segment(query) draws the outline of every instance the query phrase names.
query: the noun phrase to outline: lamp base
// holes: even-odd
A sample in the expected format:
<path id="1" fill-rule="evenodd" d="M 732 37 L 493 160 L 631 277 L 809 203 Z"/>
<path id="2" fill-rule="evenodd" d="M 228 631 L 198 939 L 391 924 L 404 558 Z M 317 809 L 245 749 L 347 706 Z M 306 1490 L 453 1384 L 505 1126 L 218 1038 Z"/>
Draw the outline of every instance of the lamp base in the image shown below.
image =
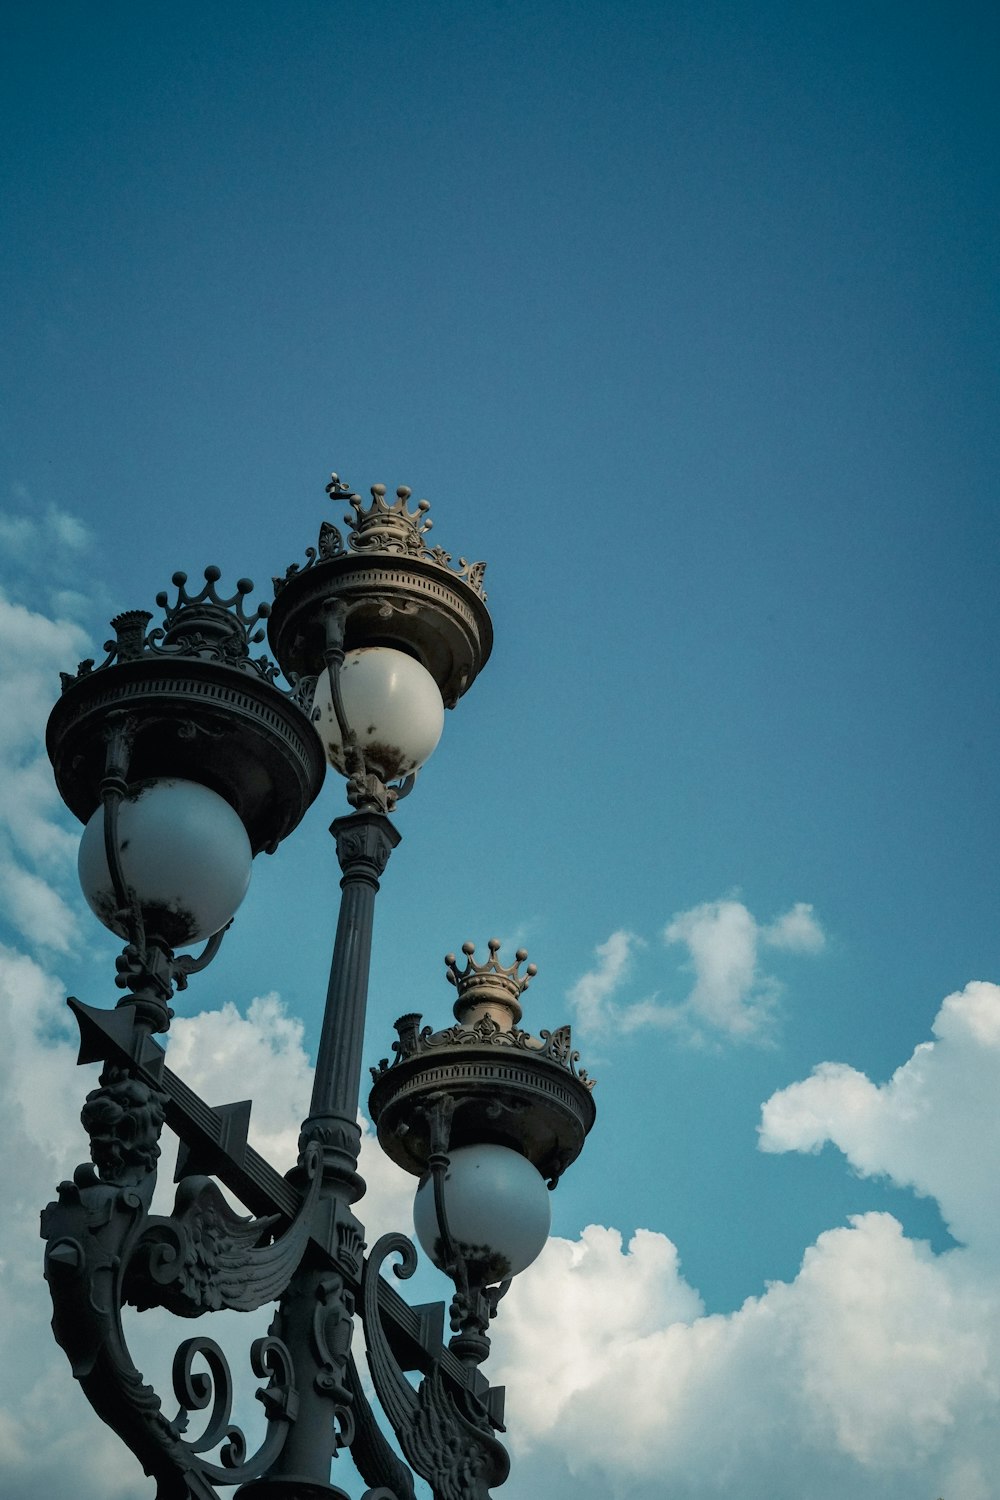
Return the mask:
<path id="1" fill-rule="evenodd" d="M 265 1476 L 252 1481 L 236 1490 L 232 1500 L 351 1500 L 350 1496 L 340 1488 L 308 1478 L 291 1475 Z"/>

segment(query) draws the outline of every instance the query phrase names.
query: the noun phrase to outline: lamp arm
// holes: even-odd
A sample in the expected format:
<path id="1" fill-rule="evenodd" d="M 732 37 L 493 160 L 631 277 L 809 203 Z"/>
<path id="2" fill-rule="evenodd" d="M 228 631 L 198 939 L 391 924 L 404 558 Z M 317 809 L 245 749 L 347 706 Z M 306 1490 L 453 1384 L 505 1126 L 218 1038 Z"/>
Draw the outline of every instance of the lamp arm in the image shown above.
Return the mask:
<path id="1" fill-rule="evenodd" d="M 330 597 L 324 601 L 324 662 L 330 688 L 332 703 L 344 751 L 344 762 L 348 776 L 347 800 L 358 811 L 391 812 L 399 799 L 412 790 L 416 774 L 405 777 L 401 786 L 387 786 L 379 776 L 370 771 L 356 733 L 348 721 L 342 693 L 341 672 L 345 657 L 345 626 L 350 607 L 342 598 Z"/>
<path id="2" fill-rule="evenodd" d="M 139 905 L 125 878 L 118 836 L 118 823 L 121 804 L 128 791 L 128 773 L 136 728 L 134 717 L 121 712 L 110 714 L 105 734 L 106 744 L 105 770 L 100 785 L 100 793 L 103 806 L 103 825 L 104 847 L 118 911 L 127 926 L 129 942 L 141 953 L 145 954 L 146 946 L 144 926 Z"/>
<path id="3" fill-rule="evenodd" d="M 343 600 L 333 597 L 324 601 L 324 618 L 325 640 L 323 656 L 329 682 L 333 707 L 345 750 L 356 748 L 356 737 L 347 720 L 341 689 L 340 673 L 345 657 L 345 634 L 347 607 Z"/>
<path id="4" fill-rule="evenodd" d="M 197 957 L 187 954 L 180 955 L 173 961 L 174 975 L 178 989 L 186 988 L 187 976 L 203 971 L 217 954 L 224 938 L 232 924 L 233 918 L 222 928 L 208 939 L 202 951 Z"/>

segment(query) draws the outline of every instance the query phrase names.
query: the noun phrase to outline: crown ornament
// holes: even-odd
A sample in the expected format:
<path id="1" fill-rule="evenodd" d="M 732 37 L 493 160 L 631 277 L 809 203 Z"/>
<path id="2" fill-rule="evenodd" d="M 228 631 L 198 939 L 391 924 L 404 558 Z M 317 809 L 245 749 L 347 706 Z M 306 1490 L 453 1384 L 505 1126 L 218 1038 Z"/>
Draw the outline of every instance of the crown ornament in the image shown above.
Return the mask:
<path id="1" fill-rule="evenodd" d="M 448 953 L 445 960 L 448 980 L 458 991 L 454 1006 L 455 1023 L 439 1030 L 424 1024 L 418 1012 L 398 1018 L 392 1060 L 384 1058 L 373 1068 L 369 1110 L 383 1149 L 401 1167 L 419 1177 L 429 1169 L 431 1155 L 439 1149 L 442 1108 L 449 1113 L 447 1150 L 483 1143 L 507 1145 L 530 1160 L 552 1187 L 579 1153 L 595 1118 L 592 1078 L 581 1068 L 568 1025 L 534 1035 L 520 1028 L 521 997 L 538 970 L 518 948 L 510 965 L 499 961 L 500 940 L 490 938 L 486 962 L 476 962 L 473 943 L 462 944 L 463 961 Z"/>
<path id="2" fill-rule="evenodd" d="M 244 601 L 254 588 L 253 581 L 245 577 L 237 580 L 235 593 L 229 598 L 220 597 L 216 586 L 222 572 L 217 566 L 211 565 L 204 569 L 205 586 L 197 593 L 189 593 L 187 587 L 188 575 L 181 570 L 172 574 L 172 582 L 179 592 L 173 606 L 165 589 L 156 595 L 156 604 L 164 610 L 164 643 L 169 645 L 199 638 L 206 641 L 215 641 L 237 636 L 247 643 L 257 644 L 264 639 L 264 631 L 253 629 L 270 614 L 270 606 L 262 601 L 251 615 L 244 609 Z"/>
<path id="3" fill-rule="evenodd" d="M 162 624 L 149 631 L 153 616 L 147 609 L 126 610 L 110 620 L 116 638 L 104 642 L 105 660 L 96 668 L 94 658 L 80 663 L 75 674 L 60 673 L 64 693 L 86 677 L 114 665 L 145 661 L 155 657 L 192 658 L 218 662 L 257 675 L 276 687 L 277 667 L 265 656 L 251 657 L 250 647 L 265 640 L 264 628 L 256 628 L 271 613 L 269 604 L 261 602 L 251 614 L 243 602 L 255 586 L 249 578 L 238 578 L 234 595 L 223 598 L 216 587 L 222 571 L 212 564 L 204 569 L 205 584 L 197 593 L 187 590 L 188 574 L 179 570 L 171 576 L 178 593 L 172 605 L 165 589 L 156 594 L 156 603 L 163 612 Z"/>
<path id="4" fill-rule="evenodd" d="M 434 523 L 427 515 L 431 503 L 425 499 L 418 500 L 415 511 L 407 505 L 413 491 L 406 485 L 397 486 L 393 502 L 386 501 L 387 487 L 381 483 L 370 486 L 371 502 L 368 506 L 335 471 L 324 489 L 334 503 L 347 502 L 354 512 L 342 518 L 351 529 L 346 542 L 337 527 L 330 520 L 322 523 L 317 546 L 306 548 L 306 563 L 292 563 L 283 575 L 272 578 L 276 599 L 290 582 L 324 562 L 349 560 L 353 553 L 375 559 L 379 555 L 411 558 L 436 565 L 468 585 L 485 605 L 487 596 L 484 587 L 485 561 L 471 562 L 461 555 L 453 565 L 452 555 L 439 545 L 429 546 L 426 539 Z"/>
<path id="5" fill-rule="evenodd" d="M 462 952 L 467 960 L 465 969 L 460 971 L 455 954 L 448 954 L 445 959 L 448 981 L 457 987 L 458 995 L 453 1008 L 456 1019 L 463 1025 L 472 1026 L 481 1018 L 499 1010 L 509 1016 L 505 1029 L 517 1026 L 523 1013 L 519 998 L 537 973 L 537 965 L 529 963 L 523 975 L 518 971 L 527 958 L 527 951 L 522 948 L 516 951 L 514 964 L 504 966 L 496 959 L 502 942 L 493 937 L 488 941 L 489 959 L 482 965 L 474 961 L 475 945 L 470 942 L 463 943 Z"/>
<path id="6" fill-rule="evenodd" d="M 409 511 L 407 503 L 413 491 L 404 485 L 397 486 L 395 499 L 391 504 L 386 501 L 387 486 L 379 483 L 371 486 L 372 504 L 365 508 L 359 495 L 351 493 L 345 497 L 355 513 L 344 517 L 345 522 L 353 527 L 349 540 L 351 548 L 356 551 L 385 551 L 417 556 L 426 552 L 424 537 L 434 524 L 426 514 L 431 507 L 426 499 L 418 500 L 415 511 Z M 326 489 L 333 499 L 341 498 L 343 488 L 335 475 Z"/>

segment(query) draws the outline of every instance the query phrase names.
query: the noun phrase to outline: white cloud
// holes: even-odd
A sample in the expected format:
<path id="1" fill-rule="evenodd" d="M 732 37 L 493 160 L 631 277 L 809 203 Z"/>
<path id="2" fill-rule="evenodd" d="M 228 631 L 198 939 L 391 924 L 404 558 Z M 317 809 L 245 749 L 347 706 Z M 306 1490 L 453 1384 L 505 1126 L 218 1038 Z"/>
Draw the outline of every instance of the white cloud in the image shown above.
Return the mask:
<path id="1" fill-rule="evenodd" d="M 968 1245 L 936 1256 L 925 1243 L 909 1240 L 889 1213 L 867 1213 L 820 1235 L 791 1283 L 774 1283 L 730 1315 L 703 1315 L 680 1272 L 674 1247 L 662 1235 L 638 1235 L 624 1252 L 615 1232 L 590 1227 L 577 1242 L 555 1241 L 509 1293 L 496 1329 L 499 1377 L 508 1381 L 508 1415 L 523 1493 L 572 1493 L 575 1500 L 660 1500 L 728 1500 L 735 1494 L 778 1500 L 913 1500 L 914 1495 L 959 1500 L 994 1500 L 1000 1463 L 1000 1227 L 995 1180 L 1000 1134 L 995 1100 L 1000 1092 L 1000 986 L 976 982 L 944 1000 L 928 1041 L 881 1087 L 845 1065 L 823 1064 L 809 1078 L 775 1094 L 763 1107 L 762 1148 L 813 1151 L 832 1140 L 864 1174 L 880 1174 L 936 1197 L 950 1226 Z"/>
<path id="2" fill-rule="evenodd" d="M 821 951 L 825 944 L 825 935 L 814 914 L 814 907 L 810 903 L 798 902 L 793 907 L 770 924 L 759 929 L 760 940 L 766 945 L 794 952 L 815 953 Z"/>
<path id="3" fill-rule="evenodd" d="M 91 545 L 92 537 L 90 530 L 79 518 L 50 504 L 46 509 L 45 530 L 60 545 L 70 551 L 77 553 L 84 551 Z"/>
<path id="4" fill-rule="evenodd" d="M 617 930 L 602 944 L 595 949 L 596 966 L 579 978 L 567 995 L 575 1010 L 577 1021 L 583 1029 L 594 1031 L 602 1029 L 615 1012 L 609 1002 L 629 974 L 633 953 L 642 940 L 628 930 Z"/>
<path id="5" fill-rule="evenodd" d="M 496 1329 L 497 1379 L 507 1383 L 509 1431 L 524 1494 L 559 1491 L 580 1500 L 660 1500 L 728 1500 L 736 1494 L 779 1500 L 869 1500 L 911 1500 L 914 1493 L 947 1494 L 951 1500 L 988 1500 L 1000 1455 L 997 1418 L 1000 1383 L 999 1297 L 994 1283 L 965 1277 L 958 1253 L 936 1258 L 925 1245 L 907 1240 L 891 1215 L 870 1212 L 818 1237 L 793 1283 L 775 1283 L 730 1315 L 704 1315 L 679 1272 L 674 1247 L 663 1235 L 636 1235 L 625 1253 L 613 1232 L 590 1227 L 576 1244 L 556 1240 L 508 1296 Z"/>
<path id="6" fill-rule="evenodd" d="M 25 486 L 17 485 L 13 488 L 17 501 L 29 509 L 16 512 L 0 511 L 0 546 L 8 557 L 30 560 L 32 552 L 45 552 L 51 557 L 53 550 L 61 548 L 77 555 L 91 546 L 92 536 L 90 530 L 80 518 L 51 503 L 40 510 Z"/>
<path id="7" fill-rule="evenodd" d="M 686 946 L 695 982 L 684 1004 L 692 1023 L 731 1037 L 746 1037 L 761 1030 L 767 1024 L 777 993 L 775 980 L 758 972 L 757 953 L 760 929 L 751 913 L 740 901 L 724 900 L 703 904 L 675 916 L 664 930 L 664 942 Z"/>
<path id="8" fill-rule="evenodd" d="M 857 1171 L 867 1176 L 884 1175 L 938 1201 L 945 1221 L 955 1238 L 982 1253 L 986 1247 L 1000 1254 L 1000 1198 L 991 1175 L 1000 1156 L 1000 1113 L 995 1106 L 1000 1086 L 1000 986 L 978 981 L 945 999 L 933 1026 L 935 1041 L 921 1044 L 886 1084 L 879 1086 L 846 1064 L 823 1063 L 808 1078 L 775 1094 L 763 1107 L 759 1141 L 764 1151 L 818 1151 L 828 1140 L 839 1148 Z"/>
<path id="9" fill-rule="evenodd" d="M 0 753 L 4 769 L 4 786 L 0 806 L 0 873 L 5 895 L 3 915 L 28 942 L 65 952 L 77 935 L 76 919 L 58 887 L 75 884 L 73 869 L 78 839 L 71 816 L 62 807 L 42 745 L 45 724 L 59 686 L 58 671 L 72 667 L 85 652 L 88 639 L 76 624 L 65 620 L 52 620 L 9 600 L 0 592 Z"/>
<path id="10" fill-rule="evenodd" d="M 0 840 L 0 883 L 4 897 L 4 915 L 30 943 L 63 953 L 68 952 L 78 930 L 76 917 L 62 897 L 47 882 L 12 859 Z"/>
<path id="11" fill-rule="evenodd" d="M 598 962 L 569 992 L 579 1026 L 594 1033 L 613 1024 L 624 1033 L 647 1027 L 674 1028 L 693 1040 L 721 1037 L 735 1041 L 766 1037 L 781 989 L 778 979 L 761 968 L 759 954 L 762 946 L 794 953 L 815 954 L 824 946 L 825 936 L 810 904 L 800 902 L 768 924 L 760 924 L 741 901 L 726 899 L 699 905 L 675 915 L 662 932 L 665 944 L 685 946 L 689 956 L 683 967 L 695 977 L 686 999 L 677 1003 L 662 1002 L 656 994 L 625 1004 L 616 1004 L 613 999 L 630 975 L 634 953 L 643 941 L 633 934 L 619 930 L 596 950 Z"/>

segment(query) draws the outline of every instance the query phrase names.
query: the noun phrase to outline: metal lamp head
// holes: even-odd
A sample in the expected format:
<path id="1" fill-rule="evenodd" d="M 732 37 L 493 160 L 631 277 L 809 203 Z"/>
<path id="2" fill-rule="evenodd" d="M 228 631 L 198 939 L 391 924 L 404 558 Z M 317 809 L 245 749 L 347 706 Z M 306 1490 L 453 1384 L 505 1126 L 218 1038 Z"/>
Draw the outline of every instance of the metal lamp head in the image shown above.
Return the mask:
<path id="1" fill-rule="evenodd" d="M 420 1025 L 420 1016 L 412 1013 L 397 1020 L 393 1059 L 373 1068 L 369 1108 L 382 1148 L 397 1164 L 417 1176 L 424 1176 L 434 1149 L 434 1121 L 447 1101 L 449 1126 L 446 1150 L 486 1144 L 508 1147 L 531 1164 L 552 1187 L 579 1154 L 596 1115 L 592 1092 L 594 1083 L 579 1066 L 568 1026 L 534 1036 L 519 1027 L 522 994 L 536 971 L 534 964 L 520 972 L 527 953 L 519 949 L 511 966 L 499 962 L 500 941 L 491 938 L 487 962 L 476 964 L 473 944 L 465 943 L 466 968 L 459 970 L 454 954 L 446 958 L 448 978 L 459 990 L 455 1005 L 456 1024 L 439 1032 Z"/>
<path id="2" fill-rule="evenodd" d="M 209 567 L 200 593 L 188 593 L 185 573 L 175 573 L 176 603 L 158 594 L 165 622 L 151 631 L 149 611 L 127 611 L 111 621 L 116 633 L 100 666 L 83 661 L 74 675 L 62 673 L 63 691 L 48 720 L 46 742 L 60 794 L 75 815 L 88 826 L 81 843 L 80 876 L 88 902 L 103 923 L 128 941 L 117 963 L 116 980 L 145 1026 L 161 1032 L 169 1026 L 172 993 L 210 960 L 247 889 L 251 859 L 262 850 L 270 852 L 296 826 L 319 791 L 326 773 L 322 751 L 304 708 L 277 684 L 278 669 L 264 657 L 252 657 L 249 648 L 264 638 L 256 626 L 267 614 L 266 605 L 249 616 L 242 605 L 253 584 L 242 578 L 232 599 L 217 594 L 218 568 Z M 173 950 L 205 938 L 209 944 L 198 959 Z"/>
<path id="3" fill-rule="evenodd" d="M 316 547 L 307 549 L 305 564 L 292 564 L 283 576 L 274 578 L 275 601 L 268 618 L 268 639 L 275 657 L 288 677 L 318 676 L 325 664 L 326 633 L 325 610 L 332 599 L 345 605 L 344 650 L 381 645 L 404 651 L 422 664 L 438 685 L 445 708 L 453 708 L 486 663 L 492 650 L 493 633 L 483 588 L 484 562 L 470 564 L 460 557 L 456 567 L 445 549 L 427 545 L 429 501 L 420 500 L 414 512 L 407 507 L 411 489 L 401 485 L 392 504 L 387 503 L 385 485 L 373 485 L 369 507 L 334 473 L 326 490 L 335 503 L 347 502 L 354 510 L 343 518 L 351 528 L 345 541 L 337 526 L 324 521 Z"/>
<path id="4" fill-rule="evenodd" d="M 253 854 L 272 850 L 295 828 L 320 790 L 325 774 L 324 758 L 305 709 L 277 684 L 278 670 L 266 657 L 252 657 L 250 648 L 264 637 L 256 627 L 269 611 L 265 604 L 248 616 L 243 603 L 253 584 L 242 578 L 232 598 L 221 598 L 216 588 L 220 569 L 209 566 L 201 592 L 188 593 L 186 573 L 174 573 L 177 600 L 171 605 L 165 591 L 156 597 L 164 613 L 163 624 L 149 631 L 152 615 L 146 610 L 127 611 L 111 621 L 117 638 L 106 643 L 107 657 L 96 669 L 92 660 L 81 663 L 75 675 L 62 674 L 63 691 L 48 720 L 46 743 L 59 791 L 72 812 L 85 824 L 101 802 L 101 786 L 106 772 L 108 733 L 113 724 L 127 727 L 129 746 L 126 780 L 131 785 L 163 778 L 196 782 L 218 794 L 235 810 L 244 825 Z"/>
<path id="5" fill-rule="evenodd" d="M 355 806 L 390 810 L 399 791 L 386 792 L 386 782 L 412 775 L 436 743 L 437 698 L 420 708 L 416 751 L 383 734 L 382 722 L 391 709 L 383 696 L 374 713 L 348 702 L 349 678 L 369 651 L 386 651 L 413 663 L 415 701 L 424 698 L 432 682 L 444 708 L 453 708 L 472 683 L 491 653 L 493 634 L 483 589 L 484 562 L 471 564 L 461 557 L 456 568 L 445 549 L 427 544 L 429 503 L 422 499 L 411 511 L 409 487 L 399 486 L 394 502 L 387 502 L 385 485 L 372 486 L 369 506 L 334 474 L 326 490 L 334 501 L 350 504 L 347 539 L 330 521 L 323 524 L 316 547 L 307 549 L 305 565 L 294 564 L 274 580 L 275 600 L 267 626 L 272 652 L 290 681 L 316 685 L 316 712 L 330 761 L 349 778 L 348 797 Z M 419 678 L 427 678 L 423 693 L 415 686 Z M 412 728 L 413 714 L 402 715 Z"/>

